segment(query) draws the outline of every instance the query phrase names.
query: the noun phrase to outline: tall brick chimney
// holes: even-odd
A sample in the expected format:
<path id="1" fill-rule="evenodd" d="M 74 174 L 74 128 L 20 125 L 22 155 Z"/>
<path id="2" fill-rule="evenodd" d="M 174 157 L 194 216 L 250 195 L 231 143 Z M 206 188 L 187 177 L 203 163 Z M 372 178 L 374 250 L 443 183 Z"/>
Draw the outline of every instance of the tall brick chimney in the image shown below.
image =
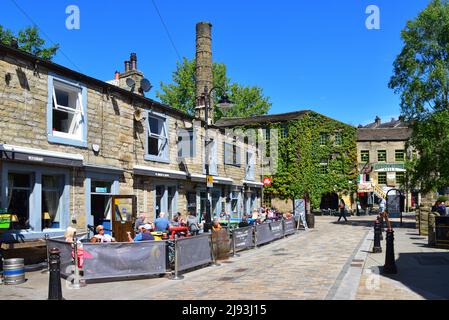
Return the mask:
<path id="1" fill-rule="evenodd" d="M 202 97 L 206 85 L 209 91 L 213 86 L 212 61 L 212 52 L 211 41 L 212 43 L 211 32 L 212 24 L 208 22 L 200 22 L 196 24 L 196 98 L 196 105 L 195 114 L 197 118 L 205 119 L 205 103 Z M 208 118 L 209 125 L 211 124 L 213 119 L 213 104 L 211 100 L 211 105 L 209 109 Z"/>

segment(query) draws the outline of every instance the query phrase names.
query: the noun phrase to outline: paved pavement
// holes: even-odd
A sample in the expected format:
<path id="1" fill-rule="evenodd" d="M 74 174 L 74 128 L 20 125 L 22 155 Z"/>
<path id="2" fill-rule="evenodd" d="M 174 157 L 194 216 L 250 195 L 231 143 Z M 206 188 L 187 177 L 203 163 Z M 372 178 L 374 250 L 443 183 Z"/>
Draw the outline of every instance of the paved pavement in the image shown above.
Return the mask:
<path id="1" fill-rule="evenodd" d="M 395 227 L 394 230 L 394 239 L 395 263 L 398 271 L 397 274 L 391 275 L 382 274 L 382 270 L 385 263 L 385 240 L 381 242 L 382 249 L 382 253 L 369 253 L 366 260 L 362 274 L 356 299 L 363 300 L 400 300 L 449 299 L 449 250 L 432 248 L 427 245 L 427 237 L 420 236 L 417 229 L 404 227 L 404 228 Z M 374 240 L 372 231 L 369 236 L 369 240 Z"/>
<path id="2" fill-rule="evenodd" d="M 372 242 L 372 223 L 375 216 L 350 217 L 348 223 L 343 222 L 337 223 L 335 217 L 318 217 L 316 219 L 316 228 L 309 231 L 300 231 L 288 237 L 257 248 L 240 252 L 240 256 L 219 262 L 221 266 L 211 266 L 185 273 L 183 280 L 171 280 L 166 277 L 90 284 L 77 290 L 67 288 L 63 280 L 63 295 L 66 300 L 81 299 L 107 300 L 112 299 L 127 299 L 170 300 L 175 297 L 179 300 L 261 300 L 268 299 L 291 300 L 351 299 L 414 298 L 418 289 L 422 298 L 443 297 L 449 280 L 448 276 L 437 291 L 425 285 L 431 275 L 428 271 L 441 271 L 445 265 L 441 265 L 436 269 L 426 264 L 420 269 L 426 276 L 412 290 L 410 284 L 417 271 L 408 270 L 406 266 L 417 259 L 407 255 L 413 253 L 420 240 L 416 240 L 415 230 L 399 229 L 396 234 L 398 261 L 398 268 L 405 279 L 402 286 L 391 285 L 394 277 L 380 277 L 380 288 L 369 273 L 375 266 L 383 265 L 382 254 L 374 255 L 370 253 Z M 19 285 L 0 286 L 0 299 L 23 299 L 27 300 L 46 299 L 48 295 L 48 274 L 37 272 L 27 272 L 27 282 Z M 417 246 L 425 253 L 434 254 L 434 249 Z M 420 263 L 429 263 L 424 256 Z M 439 254 L 448 254 L 446 249 Z M 399 243 L 404 243 L 405 251 Z"/>

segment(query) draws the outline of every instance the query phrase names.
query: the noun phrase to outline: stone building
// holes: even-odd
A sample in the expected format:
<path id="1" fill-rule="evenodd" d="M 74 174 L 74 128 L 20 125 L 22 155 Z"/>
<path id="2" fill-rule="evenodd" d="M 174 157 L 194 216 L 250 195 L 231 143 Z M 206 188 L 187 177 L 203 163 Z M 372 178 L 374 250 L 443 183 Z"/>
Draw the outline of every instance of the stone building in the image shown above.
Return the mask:
<path id="1" fill-rule="evenodd" d="M 386 199 L 386 195 L 388 191 L 394 188 L 401 190 L 406 198 L 405 207 L 414 207 L 418 199 L 418 192 L 407 193 L 404 189 L 404 181 L 406 174 L 405 161 L 410 152 L 407 148 L 407 142 L 410 138 L 411 134 L 411 129 L 407 127 L 402 118 L 396 119 L 392 119 L 384 124 L 378 116 L 374 122 L 364 126 L 359 126 L 357 130 L 357 145 L 359 178 L 358 181 L 358 195 L 362 209 L 366 210 L 367 207 L 377 206 L 381 198 Z"/>
<path id="2" fill-rule="evenodd" d="M 283 212 L 293 211 L 293 200 L 288 196 L 280 196 L 279 189 L 286 189 L 288 183 L 293 185 L 295 181 L 287 179 L 283 185 L 276 185 L 276 181 L 280 181 L 279 177 L 281 165 L 288 166 L 288 162 L 295 162 L 298 170 L 313 172 L 310 183 L 306 181 L 301 181 L 305 189 L 308 184 L 310 189 L 309 198 L 305 195 L 307 205 L 313 205 L 307 210 L 337 209 L 339 198 L 343 198 L 348 208 L 352 207 L 355 188 L 356 157 L 355 153 L 356 145 L 356 128 L 310 110 L 303 110 L 294 112 L 279 114 L 256 116 L 245 118 L 221 118 L 215 125 L 226 128 L 256 129 L 261 140 L 257 142 L 262 152 L 261 167 L 263 175 L 272 177 L 274 190 L 264 190 L 263 197 L 263 204 L 274 207 Z M 288 150 L 287 144 L 291 141 L 302 139 L 302 143 L 293 144 L 292 150 Z"/>
<path id="3" fill-rule="evenodd" d="M 76 226 L 79 232 L 85 231 L 88 225 L 106 224 L 118 235 L 129 229 L 137 214 L 143 214 L 152 222 L 162 211 L 171 216 L 178 211 L 185 215 L 188 209 L 195 210 L 200 220 L 204 218 L 206 195 L 204 124 L 204 119 L 192 116 L 145 97 L 142 85 L 143 73 L 137 69 L 137 56 L 132 53 L 130 61 L 125 62 L 125 72 L 115 74 L 115 79 L 107 83 L 10 47 L 0 45 L 0 139 L 0 207 L 19 218 L 11 230 L 0 233 L 1 241 L 31 240 L 43 237 L 46 233 L 52 236 L 61 236 L 68 225 Z M 214 178 L 210 197 L 213 214 L 224 212 L 239 216 L 260 205 L 261 185 L 259 171 L 259 159 L 255 156 L 249 164 L 239 160 L 242 155 L 253 152 L 253 146 L 226 137 L 224 128 L 211 125 L 209 134 L 213 139 L 209 145 L 211 174 Z M 132 197 L 128 199 L 111 199 L 116 195 Z M 123 203 L 134 200 L 134 207 L 130 204 Z M 237 161 L 227 162 L 229 158 Z"/>

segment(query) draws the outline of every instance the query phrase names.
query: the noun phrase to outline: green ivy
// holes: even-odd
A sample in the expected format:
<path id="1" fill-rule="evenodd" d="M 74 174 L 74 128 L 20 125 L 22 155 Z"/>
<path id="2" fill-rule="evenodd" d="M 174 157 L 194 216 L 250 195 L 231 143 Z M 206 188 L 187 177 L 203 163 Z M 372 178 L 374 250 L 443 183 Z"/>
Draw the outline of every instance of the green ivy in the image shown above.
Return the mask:
<path id="1" fill-rule="evenodd" d="M 267 125 L 257 125 L 252 127 L 275 128 L 279 130 L 279 154 L 277 172 L 273 179 L 272 186 L 264 188 L 264 193 L 283 199 L 294 199 L 306 197 L 310 202 L 312 208 L 319 208 L 321 200 L 323 194 L 334 192 L 341 194 L 353 194 L 357 189 L 356 181 L 357 173 L 356 128 L 342 123 L 311 111 L 300 118 L 284 123 L 274 123 Z M 321 173 L 321 159 L 326 159 L 328 163 L 327 173 Z M 320 145 L 320 134 L 327 134 L 329 138 L 325 145 Z M 335 136 L 338 131 L 341 138 L 338 146 L 335 142 Z M 287 135 L 283 137 L 282 133 L 284 129 L 288 130 Z"/>

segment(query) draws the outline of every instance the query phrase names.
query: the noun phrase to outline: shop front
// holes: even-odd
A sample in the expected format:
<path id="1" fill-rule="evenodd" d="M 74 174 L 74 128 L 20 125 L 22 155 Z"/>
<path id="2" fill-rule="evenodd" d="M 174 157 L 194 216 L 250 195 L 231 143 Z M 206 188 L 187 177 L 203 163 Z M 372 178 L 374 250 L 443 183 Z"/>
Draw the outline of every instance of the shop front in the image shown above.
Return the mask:
<path id="1" fill-rule="evenodd" d="M 2 241 L 30 240 L 43 238 L 45 234 L 52 236 L 62 236 L 66 228 L 75 216 L 70 207 L 71 197 L 74 193 L 72 182 L 77 170 L 83 166 L 83 157 L 79 155 L 6 145 L 0 145 L 1 187 L 0 207 L 11 215 L 12 222 L 9 230 L 1 233 Z"/>
<path id="2" fill-rule="evenodd" d="M 150 191 L 152 194 L 150 198 L 151 205 L 147 205 L 144 209 L 144 211 L 150 210 L 151 215 L 150 220 L 155 221 L 153 220 L 159 217 L 161 212 L 166 213 L 166 217 L 170 220 L 180 209 L 179 204 L 181 196 L 181 189 L 185 189 L 185 187 L 187 176 L 186 172 L 145 166 L 134 166 L 134 175 L 143 176 L 150 182 Z M 186 194 L 188 206 L 192 206 L 193 205 L 191 192 Z"/>
<path id="3" fill-rule="evenodd" d="M 260 202 L 261 194 L 263 186 L 263 183 L 256 182 L 252 181 L 247 181 L 245 180 L 243 181 L 244 185 L 244 209 L 243 213 L 247 215 L 251 215 L 253 211 L 258 209 L 260 206 Z"/>
<path id="4" fill-rule="evenodd" d="M 119 189 L 119 182 L 120 178 L 123 174 L 123 170 L 117 168 L 92 165 L 85 165 L 85 171 L 86 175 L 85 180 L 85 188 L 86 200 L 85 204 L 86 208 L 86 224 L 93 226 L 103 225 L 105 229 L 105 234 L 111 234 L 112 226 L 111 222 L 112 220 L 111 214 L 112 200 L 112 196 L 120 194 Z"/>

